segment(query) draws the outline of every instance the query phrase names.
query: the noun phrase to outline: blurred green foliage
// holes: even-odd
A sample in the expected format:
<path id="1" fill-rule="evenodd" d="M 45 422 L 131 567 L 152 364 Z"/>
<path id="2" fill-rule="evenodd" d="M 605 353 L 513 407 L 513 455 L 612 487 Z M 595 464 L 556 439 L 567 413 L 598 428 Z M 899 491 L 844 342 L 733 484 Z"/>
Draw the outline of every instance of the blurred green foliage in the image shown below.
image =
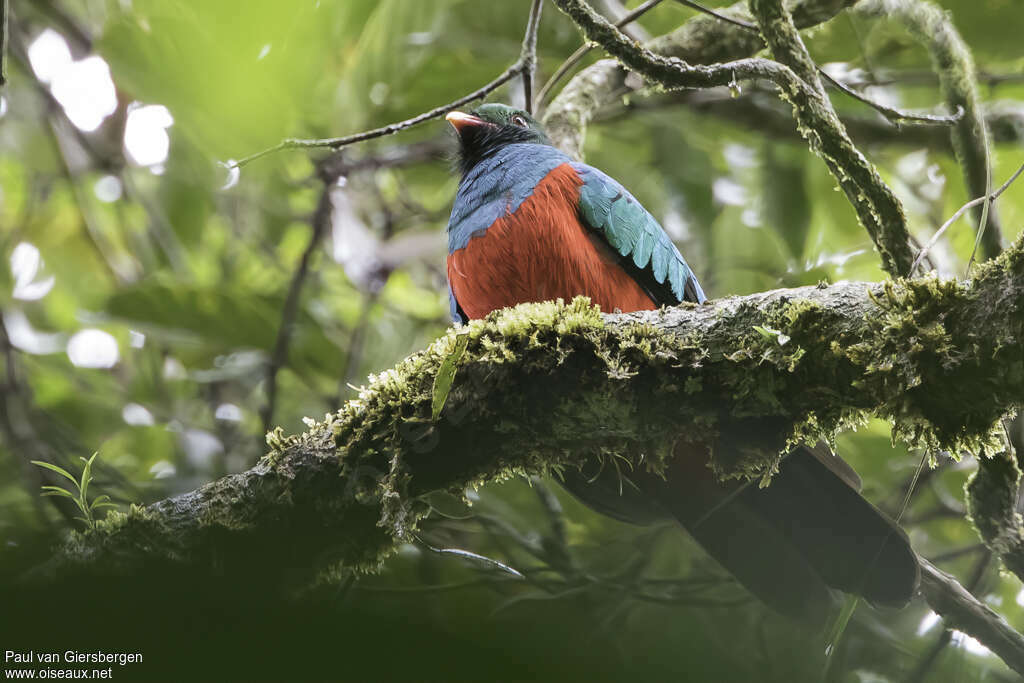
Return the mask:
<path id="1" fill-rule="evenodd" d="M 87 0 L 13 0 L 10 83 L 0 91 L 0 389 L 0 578 L 44 556 L 48 541 L 68 527 L 73 510 L 39 497 L 39 486 L 53 484 L 30 460 L 66 467 L 98 450 L 91 491 L 123 504 L 157 500 L 252 465 L 262 453 L 268 371 L 278 340 L 289 287 L 313 235 L 311 220 L 323 190 L 315 170 L 327 153 L 281 152 L 248 165 L 235 180 L 221 163 L 271 146 L 284 137 L 341 136 L 415 115 L 486 83 L 517 57 L 529 3 L 456 0 Z M 803 633 L 751 603 L 677 529 L 634 529 L 597 516 L 561 494 L 568 546 L 559 547 L 548 507 L 520 480 L 473 492 L 474 506 L 440 499 L 423 536 L 435 547 L 462 547 L 527 572 L 527 581 L 411 544 L 381 570 L 319 604 L 318 619 L 342 620 L 353 672 L 383 653 L 377 636 L 422 656 L 376 669 L 382 678 L 485 679 L 811 680 L 821 668 L 819 635 Z M 883 276 L 871 243 L 832 177 L 803 144 L 691 108 L 662 102 L 591 127 L 586 159 L 622 181 L 664 223 L 713 297 L 838 279 L 877 280 Z M 292 325 L 288 357 L 278 372 L 272 423 L 293 433 L 350 397 L 363 378 L 427 344 L 448 325 L 443 231 L 456 185 L 445 158 L 452 141 L 441 120 L 344 150 L 345 185 L 333 188 L 334 222 L 311 256 Z M 890 74 L 896 83 L 868 88 L 868 95 L 911 109 L 941 102 L 926 53 L 899 27 L 843 15 L 807 35 L 817 61 Z M 947 150 L 866 139 L 862 146 L 905 202 L 911 229 L 923 241 L 968 198 L 960 172 Z M 904 516 L 916 549 L 966 580 L 985 556 L 962 513 L 962 486 L 973 465 L 941 458 L 943 468 L 927 473 Z M 839 652 L 838 681 L 901 680 L 920 661 L 942 628 L 924 629 L 927 606 L 918 604 L 895 614 L 860 608 Z M 64 37 L 75 60 L 96 53 L 108 64 L 117 90 L 118 108 L 95 132 L 77 131 L 28 63 L 27 50 L 47 28 Z M 1013 0 L 943 0 L 984 73 L 1011 77 L 981 88 L 985 100 L 1024 101 L 1024 56 L 1019 37 L 1024 7 Z M 875 422 L 839 438 L 839 450 L 862 474 L 867 496 L 895 514 L 920 456 L 891 446 L 886 424 Z M 123 143 L 135 104 L 163 105 L 173 117 L 166 160 L 146 166 L 133 162 Z M 936 660 L 929 680 L 1005 680 L 1002 662 L 957 640 Z M 976 592 L 1020 630 L 1024 625 L 1022 586 L 991 563 L 979 575 Z M 541 80 L 580 44 L 579 33 L 550 6 L 539 30 Z M 953 226 L 932 254 L 944 275 L 963 274 L 974 238 L 968 221 Z M 116 361 L 96 368 L 95 343 L 74 363 L 73 340 L 84 330 L 102 330 L 117 349 Z M 653 35 L 674 29 L 694 12 L 668 1 L 640 22 Z M 1024 221 L 1024 189 L 1013 188 L 997 203 L 1009 239 Z M 993 178 L 1002 183 L 1024 158 L 1019 143 L 995 148 Z M 432 656 L 458 657 L 471 649 L 464 666 L 430 669 Z M 836 94 L 839 111 L 869 117 L 866 106 Z M 522 88 L 514 81 L 494 97 L 518 102 Z M 545 568 L 560 551 L 567 565 Z"/>

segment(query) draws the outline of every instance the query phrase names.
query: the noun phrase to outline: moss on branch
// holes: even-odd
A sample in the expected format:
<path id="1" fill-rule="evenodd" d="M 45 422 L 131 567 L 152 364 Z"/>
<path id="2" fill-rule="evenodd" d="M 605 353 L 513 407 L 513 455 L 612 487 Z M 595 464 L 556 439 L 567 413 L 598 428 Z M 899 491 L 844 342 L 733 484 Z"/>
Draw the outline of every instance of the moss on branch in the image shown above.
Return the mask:
<path id="1" fill-rule="evenodd" d="M 635 314 L 602 315 L 585 300 L 522 305 L 451 331 L 428 348 L 370 380 L 358 397 L 299 436 L 268 435 L 271 452 L 255 469 L 220 480 L 191 493 L 113 517 L 92 533 L 75 536 L 50 571 L 100 567 L 106 572 L 130 572 L 151 561 L 197 566 L 252 562 L 270 578 L 297 565 L 330 572 L 338 566 L 372 568 L 410 534 L 425 511 L 422 495 L 441 490 L 457 493 L 486 481 L 574 466 L 587 457 L 623 457 L 642 467 L 660 470 L 679 436 L 707 445 L 720 476 L 761 477 L 772 474 L 782 455 L 774 448 L 739 459 L 714 449 L 719 434 L 742 429 L 750 420 L 772 428 L 772 443 L 826 438 L 872 414 L 892 421 L 895 436 L 913 445 L 958 452 L 991 447 L 994 426 L 1024 393 L 1024 259 L 1019 246 L 980 268 L 976 279 L 966 284 L 929 278 L 876 285 L 857 283 L 783 290 Z M 458 348 L 457 371 L 439 420 L 432 420 L 436 374 Z"/>

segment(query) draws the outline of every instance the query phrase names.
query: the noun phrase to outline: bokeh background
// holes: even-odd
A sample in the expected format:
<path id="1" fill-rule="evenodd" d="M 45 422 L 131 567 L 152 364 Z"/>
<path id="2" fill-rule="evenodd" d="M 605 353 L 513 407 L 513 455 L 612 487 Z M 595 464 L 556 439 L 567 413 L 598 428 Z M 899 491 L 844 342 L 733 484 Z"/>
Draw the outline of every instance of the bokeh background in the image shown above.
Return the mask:
<path id="1" fill-rule="evenodd" d="M 282 151 L 232 172 L 225 163 L 271 146 L 285 137 L 334 137 L 397 121 L 451 100 L 489 81 L 517 58 L 530 3 L 457 0 L 12 0 L 7 83 L 0 94 L 0 582 L 44 559 L 53 541 L 79 524 L 62 500 L 40 497 L 40 485 L 56 483 L 32 459 L 81 471 L 80 457 L 98 452 L 92 488 L 120 505 L 151 502 L 250 467 L 264 452 L 267 427 L 295 433 L 351 397 L 366 377 L 429 343 L 448 326 L 444 228 L 458 181 L 449 170 L 453 139 L 442 119 L 340 151 Z M 471 503 L 441 499 L 421 534 L 377 573 L 279 599 L 256 597 L 243 621 L 182 637 L 181 645 L 201 649 L 210 679 L 347 680 L 812 680 L 824 665 L 821 635 L 804 633 L 753 604 L 675 527 L 632 528 L 598 516 L 569 499 L 551 482 L 510 481 L 468 493 Z M 836 280 L 880 280 L 879 259 L 834 180 L 800 140 L 769 125 L 786 117 L 767 88 L 745 83 L 742 90 L 630 97 L 605 113 L 586 138 L 586 159 L 623 182 L 662 222 L 713 297 Z M 860 607 L 831 665 L 833 681 L 911 680 L 920 666 L 933 681 L 1017 680 L 981 644 L 944 628 L 922 602 L 895 614 Z M 1024 628 L 1024 592 L 1018 579 L 1001 573 L 964 517 L 962 487 L 974 465 L 940 457 L 941 468 L 925 472 L 903 517 L 916 549 L 956 576 L 1019 629 Z M 913 233 L 923 242 L 969 197 L 944 131 L 892 128 L 868 107 L 836 93 L 836 106 L 859 127 L 856 140 L 903 199 Z M 932 108 L 942 101 L 926 52 L 900 26 L 844 14 L 806 36 L 814 58 L 873 98 L 901 108 Z M 1013 0 L 942 0 L 977 60 L 985 106 L 1024 113 L 1024 5 Z M 921 456 L 892 445 L 886 424 L 873 422 L 839 439 L 838 449 L 862 473 L 868 498 L 897 515 Z M 575 26 L 548 5 L 539 30 L 540 82 L 582 43 Z M 967 220 L 954 224 L 931 252 L 944 276 L 963 276 L 975 235 Z M 1024 161 L 1024 125 L 1003 130 L 992 154 L 996 185 Z M 696 14 L 668 0 L 636 24 L 637 35 L 661 35 Z M 1007 239 L 1024 227 L 1024 186 L 1011 188 L 997 203 Z M 294 313 L 286 358 L 274 361 L 286 310 Z M 321 202 L 331 210 L 327 231 L 311 244 L 315 211 Z M 136 675 L 181 672 L 168 654 Z M 513 81 L 490 98 L 521 103 L 521 85 Z M 340 180 L 326 189 L 318 174 L 327 163 Z M 295 307 L 285 301 L 306 256 Z M 275 641 L 279 657 L 260 649 L 260 633 Z M 612 17 L 623 8 L 610 0 L 594 4 Z"/>

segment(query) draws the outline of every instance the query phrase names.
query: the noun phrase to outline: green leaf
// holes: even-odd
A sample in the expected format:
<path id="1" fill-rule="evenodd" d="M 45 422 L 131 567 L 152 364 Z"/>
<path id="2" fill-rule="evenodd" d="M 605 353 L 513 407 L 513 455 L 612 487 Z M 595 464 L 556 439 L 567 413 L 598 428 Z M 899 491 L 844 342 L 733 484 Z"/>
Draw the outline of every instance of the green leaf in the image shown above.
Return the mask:
<path id="1" fill-rule="evenodd" d="M 92 501 L 92 502 L 89 506 L 90 510 L 94 509 L 98 507 L 116 507 L 116 504 L 110 502 L 110 496 L 106 494 L 102 494 Z"/>
<path id="2" fill-rule="evenodd" d="M 825 645 L 826 660 L 824 673 L 821 679 L 826 680 L 841 638 L 847 626 L 859 603 L 859 597 L 850 594 L 847 598 L 842 610 L 841 610 L 828 633 Z"/>
<path id="3" fill-rule="evenodd" d="M 43 491 L 42 496 L 62 496 L 74 499 L 75 495 L 63 488 L 58 486 L 42 486 Z"/>
<path id="4" fill-rule="evenodd" d="M 66 470 L 56 465 L 42 461 L 32 460 L 31 463 L 57 473 L 70 480 L 78 489 L 79 481 Z"/>
<path id="5" fill-rule="evenodd" d="M 80 488 L 80 497 L 84 504 L 88 501 L 87 494 L 88 487 L 91 481 L 91 471 L 93 462 L 99 453 L 95 452 L 87 461 L 84 457 L 81 458 L 85 464 L 82 474 Z"/>
<path id="6" fill-rule="evenodd" d="M 785 345 L 792 337 L 774 329 L 754 324 L 753 329 L 759 333 L 764 338 L 769 340 L 774 339 L 781 346 Z"/>
<path id="7" fill-rule="evenodd" d="M 433 385 L 432 416 L 433 421 L 437 421 L 444 407 L 456 374 L 458 364 L 465 352 L 469 339 L 467 334 L 461 334 L 456 337 L 454 350 L 443 360 L 436 374 Z"/>

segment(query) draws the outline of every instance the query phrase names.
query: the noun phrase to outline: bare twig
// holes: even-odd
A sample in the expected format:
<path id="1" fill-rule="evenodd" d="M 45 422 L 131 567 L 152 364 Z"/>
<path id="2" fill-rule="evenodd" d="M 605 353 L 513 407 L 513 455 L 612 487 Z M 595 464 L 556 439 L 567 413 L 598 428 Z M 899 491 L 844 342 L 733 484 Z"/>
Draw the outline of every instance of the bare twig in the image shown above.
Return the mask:
<path id="1" fill-rule="evenodd" d="M 8 0 L 0 0 L 0 86 L 6 85 L 7 79 L 7 62 L 6 58 L 8 42 L 9 7 Z"/>
<path id="2" fill-rule="evenodd" d="M 522 74 L 524 97 L 524 107 L 527 112 L 532 114 L 534 109 L 533 100 L 533 81 L 536 68 L 536 52 L 538 28 L 543 4 L 542 0 L 533 0 L 522 46 L 520 61 L 522 62 Z"/>
<path id="3" fill-rule="evenodd" d="M 528 21 L 521 54 L 517 60 L 492 81 L 468 94 L 453 101 L 405 120 L 374 129 L 343 137 L 316 139 L 286 138 L 274 146 L 238 160 L 232 160 L 227 163 L 229 168 L 239 168 L 265 156 L 287 149 L 309 149 L 328 148 L 336 150 L 349 145 L 397 133 L 425 122 L 442 116 L 463 105 L 486 96 L 504 84 L 518 76 L 524 76 L 524 89 L 528 90 L 530 86 L 526 82 L 526 73 L 534 68 L 536 59 L 536 36 L 542 4 L 541 0 L 534 0 Z"/>
<path id="4" fill-rule="evenodd" d="M 545 83 L 537 98 L 538 105 L 542 104 L 555 86 L 570 71 L 593 49 L 593 45 L 585 44 L 580 47 L 562 63 Z M 624 16 L 615 23 L 616 27 L 622 29 L 662 2 L 664 0 L 648 0 Z"/>
<path id="5" fill-rule="evenodd" d="M 969 209 L 984 203 L 995 201 L 1024 171 L 1023 163 L 1006 182 L 991 194 L 976 198 L 964 204 L 939 228 L 926 245 L 920 251 L 915 259 L 911 268 L 911 274 L 915 271 L 930 250 L 937 242 L 948 228 L 954 223 Z"/>
<path id="6" fill-rule="evenodd" d="M 331 206 L 330 195 L 332 187 L 331 183 L 326 182 L 312 220 L 312 234 L 291 281 L 282 312 L 274 348 L 267 370 L 266 379 L 266 389 L 267 401 L 260 411 L 265 432 L 270 430 L 273 422 L 277 393 L 277 376 L 280 370 L 287 362 L 292 329 L 298 311 L 301 292 L 308 273 L 312 257 L 331 221 Z"/>
<path id="7" fill-rule="evenodd" d="M 690 8 L 741 28 L 745 30 L 756 31 L 757 27 L 755 24 L 734 18 L 706 7 L 698 3 L 691 0 L 674 0 L 678 3 Z"/>
<path id="8" fill-rule="evenodd" d="M 824 69 L 818 67 L 818 73 L 832 85 L 847 95 L 873 108 L 883 115 L 886 119 L 895 124 L 903 122 L 910 122 L 925 125 L 932 125 L 949 126 L 954 125 L 962 119 L 965 111 L 962 105 L 958 105 L 953 114 L 943 115 L 904 112 L 887 106 L 869 99 L 861 93 L 828 74 Z"/>

